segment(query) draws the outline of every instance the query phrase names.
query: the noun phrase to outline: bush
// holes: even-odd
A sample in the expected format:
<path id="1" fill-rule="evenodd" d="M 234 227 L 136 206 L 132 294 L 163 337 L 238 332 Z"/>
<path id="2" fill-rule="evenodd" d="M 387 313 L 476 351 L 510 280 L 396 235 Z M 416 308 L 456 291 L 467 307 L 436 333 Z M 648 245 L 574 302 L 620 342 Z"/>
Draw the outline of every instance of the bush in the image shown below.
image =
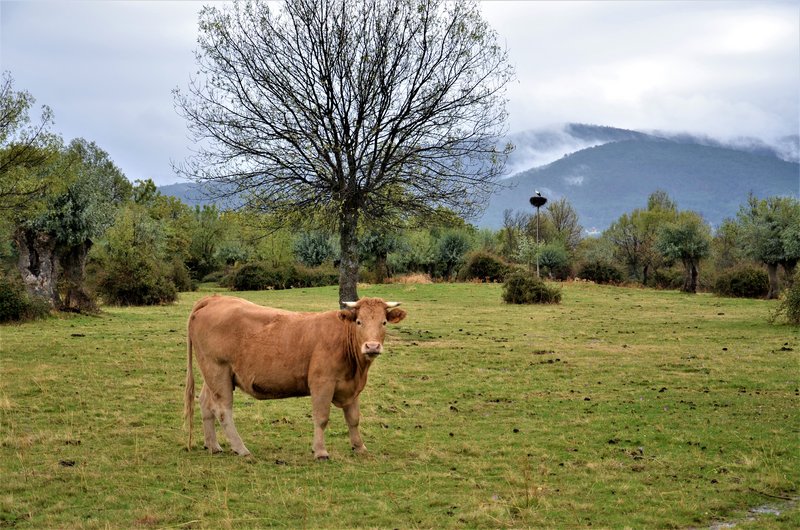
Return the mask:
<path id="1" fill-rule="evenodd" d="M 318 268 L 311 269 L 292 265 L 270 266 L 260 263 L 246 264 L 233 273 L 230 287 L 237 291 L 274 289 L 279 290 L 293 288 L 318 287 L 338 284 L 338 273 L 334 269 Z"/>
<path id="2" fill-rule="evenodd" d="M 185 264 L 180 259 L 175 259 L 172 263 L 172 268 L 170 278 L 179 292 L 185 292 L 196 291 L 198 286 L 197 281 L 191 278 L 189 271 Z"/>
<path id="3" fill-rule="evenodd" d="M 529 273 L 521 271 L 517 271 L 508 275 L 503 286 L 503 298 L 506 303 L 521 304 L 544 303 L 560 303 L 561 299 L 561 290 L 556 287 L 549 287 L 544 281 Z"/>
<path id="4" fill-rule="evenodd" d="M 758 298 L 765 297 L 769 291 L 769 279 L 767 273 L 763 269 L 750 266 L 746 266 L 733 269 L 720 273 L 712 287 L 712 291 L 717 294 L 722 296 L 746 298 Z"/>
<path id="5" fill-rule="evenodd" d="M 488 282 L 501 282 L 509 270 L 508 266 L 502 259 L 495 255 L 485 251 L 479 251 L 471 254 L 467 257 L 466 263 L 459 272 L 458 279 L 462 281 L 466 281 L 476 279 Z"/>
<path id="6" fill-rule="evenodd" d="M 653 286 L 658 289 L 677 290 L 681 289 L 683 287 L 685 279 L 685 275 L 683 271 L 676 269 L 658 269 L 652 274 L 651 279 Z"/>
<path id="7" fill-rule="evenodd" d="M 607 262 L 597 260 L 582 264 L 578 272 L 578 277 L 582 279 L 591 281 L 600 284 L 620 284 L 624 279 L 623 273 L 613 265 Z"/>
<path id="8" fill-rule="evenodd" d="M 572 274 L 569 255 L 564 245 L 559 242 L 554 242 L 543 245 L 540 251 L 539 258 L 540 270 L 541 274 L 557 280 L 567 280 Z"/>
<path id="9" fill-rule="evenodd" d="M 0 322 L 18 321 L 23 319 L 25 313 L 27 302 L 25 298 L 25 294 L 10 283 L 6 278 L 0 277 Z"/>
<path id="10" fill-rule="evenodd" d="M 115 263 L 99 279 L 97 289 L 105 302 L 111 305 L 134 306 L 160 305 L 174 302 L 177 298 L 177 288 L 169 276 L 169 271 L 155 269 L 145 266 L 130 266 L 120 263 Z"/>
<path id="11" fill-rule="evenodd" d="M 788 323 L 795 326 L 800 326 L 800 271 L 795 274 L 791 286 L 785 290 L 779 303 L 778 306 L 770 316 L 770 321 L 784 320 Z"/>

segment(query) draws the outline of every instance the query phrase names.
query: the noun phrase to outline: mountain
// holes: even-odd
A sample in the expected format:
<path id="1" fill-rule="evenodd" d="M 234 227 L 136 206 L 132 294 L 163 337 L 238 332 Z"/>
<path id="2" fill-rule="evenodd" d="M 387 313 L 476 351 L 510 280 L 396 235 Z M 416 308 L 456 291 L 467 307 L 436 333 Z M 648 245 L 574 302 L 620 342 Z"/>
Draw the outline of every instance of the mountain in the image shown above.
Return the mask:
<path id="1" fill-rule="evenodd" d="M 503 188 L 492 196 L 483 215 L 475 222 L 478 226 L 496 228 L 502 227 L 503 211 L 507 209 L 534 211 L 527 200 L 537 190 L 550 199 L 566 197 L 578 213 L 581 224 L 590 232 L 605 229 L 622 214 L 645 206 L 649 194 L 658 189 L 666 190 L 680 208 L 699 211 L 710 224 L 717 225 L 727 217 L 733 217 L 751 192 L 760 197 L 775 195 L 799 196 L 800 192 L 800 164 L 780 159 L 775 153 L 760 149 L 741 150 L 698 141 L 695 137 L 683 136 L 667 138 L 642 133 L 629 139 L 614 140 L 577 151 L 548 164 L 518 173 L 502 182 Z"/>
<path id="2" fill-rule="evenodd" d="M 471 220 L 476 226 L 497 229 L 502 227 L 504 209 L 533 212 L 528 199 L 537 189 L 550 199 L 566 197 L 578 213 L 580 222 L 588 232 L 602 231 L 623 214 L 645 206 L 650 193 L 659 189 L 667 191 L 680 208 L 698 211 L 713 225 L 719 225 L 726 217 L 733 217 L 751 192 L 761 198 L 774 195 L 800 196 L 800 137 L 793 135 L 781 139 L 773 146 L 756 139 L 744 138 L 723 142 L 709 137 L 659 131 L 645 132 L 586 124 L 567 124 L 509 135 L 505 140 L 517 146 L 506 163 L 506 179 L 501 181 L 502 186 L 490 199 L 482 216 Z M 158 188 L 163 194 L 175 196 L 190 205 L 211 203 L 201 184 L 179 183 Z"/>

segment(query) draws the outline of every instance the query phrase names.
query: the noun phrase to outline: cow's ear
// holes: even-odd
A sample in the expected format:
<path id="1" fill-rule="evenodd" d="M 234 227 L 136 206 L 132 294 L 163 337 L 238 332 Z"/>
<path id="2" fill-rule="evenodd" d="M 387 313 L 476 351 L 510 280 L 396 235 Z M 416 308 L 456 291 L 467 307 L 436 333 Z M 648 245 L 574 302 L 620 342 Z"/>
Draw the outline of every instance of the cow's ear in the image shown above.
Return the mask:
<path id="1" fill-rule="evenodd" d="M 396 308 L 395 309 L 387 310 L 387 320 L 391 323 L 397 323 L 403 320 L 406 316 L 406 311 L 402 309 Z"/>
<path id="2" fill-rule="evenodd" d="M 341 320 L 346 321 L 351 321 L 351 322 L 356 320 L 356 311 L 348 309 L 344 309 L 339 311 L 338 315 Z"/>

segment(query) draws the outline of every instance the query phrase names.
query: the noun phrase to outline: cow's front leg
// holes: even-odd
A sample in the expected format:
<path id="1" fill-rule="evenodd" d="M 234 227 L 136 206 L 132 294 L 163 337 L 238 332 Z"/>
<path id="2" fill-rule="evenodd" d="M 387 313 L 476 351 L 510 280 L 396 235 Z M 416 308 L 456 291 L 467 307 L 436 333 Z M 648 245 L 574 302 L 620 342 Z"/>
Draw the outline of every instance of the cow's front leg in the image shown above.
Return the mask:
<path id="1" fill-rule="evenodd" d="M 311 390 L 312 410 L 312 415 L 314 426 L 314 432 L 312 450 L 315 458 L 319 460 L 327 460 L 329 455 L 325 447 L 324 435 L 324 431 L 329 421 L 330 407 L 334 391 L 335 383 L 321 385 Z"/>
<path id="2" fill-rule="evenodd" d="M 356 453 L 363 454 L 367 452 L 365 444 L 364 444 L 358 428 L 360 421 L 360 409 L 358 396 L 352 402 L 342 407 L 346 422 L 348 426 L 352 450 Z"/>

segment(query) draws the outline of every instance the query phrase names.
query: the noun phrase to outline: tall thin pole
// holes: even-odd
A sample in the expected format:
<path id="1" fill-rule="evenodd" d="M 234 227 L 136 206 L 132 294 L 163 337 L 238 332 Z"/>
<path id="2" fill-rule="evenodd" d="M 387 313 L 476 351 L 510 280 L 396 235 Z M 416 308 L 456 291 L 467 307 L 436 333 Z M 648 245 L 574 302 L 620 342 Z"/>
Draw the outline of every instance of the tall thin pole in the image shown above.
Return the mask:
<path id="1" fill-rule="evenodd" d="M 536 266 L 537 278 L 540 277 L 539 260 L 539 212 L 540 208 L 538 205 L 536 208 L 537 213 L 536 234 Z"/>
<path id="2" fill-rule="evenodd" d="M 534 196 L 530 198 L 530 202 L 536 209 L 536 269 L 537 277 L 540 277 L 539 260 L 539 239 L 540 207 L 547 203 L 547 199 L 541 195 L 541 193 L 537 190 Z"/>

